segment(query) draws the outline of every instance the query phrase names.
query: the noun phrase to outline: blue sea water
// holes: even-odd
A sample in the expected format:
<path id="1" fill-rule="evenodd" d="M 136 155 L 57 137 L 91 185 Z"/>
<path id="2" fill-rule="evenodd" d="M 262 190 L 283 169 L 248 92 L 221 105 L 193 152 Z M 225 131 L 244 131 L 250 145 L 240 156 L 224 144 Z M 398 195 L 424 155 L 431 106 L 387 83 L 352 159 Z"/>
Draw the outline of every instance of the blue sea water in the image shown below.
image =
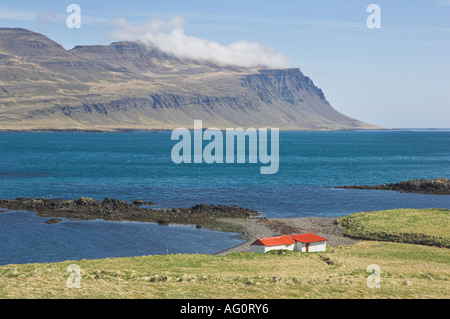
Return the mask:
<path id="1" fill-rule="evenodd" d="M 90 221 L 70 221 L 66 219 L 59 223 L 50 225 L 43 222 L 49 218 L 42 218 L 31 212 L 5 212 L 0 214 L 0 241 L 1 245 L 0 260 L 0 265 L 17 263 L 55 262 L 59 261 L 119 257 L 127 257 L 158 254 L 199 253 L 213 254 L 232 246 L 240 244 L 242 240 L 232 236 L 228 233 L 211 231 L 206 229 L 197 229 L 193 226 L 185 225 L 177 225 L 163 226 L 153 223 L 127 222 L 115 222 L 98 220 Z"/>
<path id="2" fill-rule="evenodd" d="M 171 131 L 120 133 L 27 132 L 0 133 L 0 198 L 11 199 L 18 197 L 40 197 L 74 199 L 78 197 L 89 197 L 102 200 L 106 197 L 128 200 L 140 199 L 156 202 L 155 208 L 176 207 L 189 207 L 199 203 L 233 205 L 255 209 L 267 217 L 295 217 L 308 216 L 331 217 L 346 215 L 356 212 L 396 208 L 420 208 L 433 207 L 450 208 L 450 196 L 411 194 L 386 191 L 339 189 L 333 187 L 341 185 L 382 184 L 411 179 L 450 177 L 450 130 L 392 130 L 388 131 L 280 132 L 279 171 L 272 175 L 260 175 L 261 163 L 229 164 L 176 164 L 171 161 L 171 150 L 176 141 L 171 141 Z M 116 223 L 100 221 L 68 222 L 52 225 L 43 224 L 41 218 L 27 213 L 0 213 L 0 263 L 12 263 L 153 254 L 184 252 L 214 253 L 240 243 L 233 235 L 179 226 L 160 226 L 149 223 Z M 68 242 L 76 242 L 82 248 L 72 255 L 65 255 L 58 249 Z M 121 249 L 118 244 L 101 245 L 115 238 L 124 244 Z M 36 260 L 29 256 L 31 250 L 43 258 Z M 17 249 L 20 245 L 29 247 L 28 251 Z M 163 244 L 172 241 L 173 245 L 169 248 Z M 52 251 L 47 260 L 44 252 Z M 33 236 L 19 235 L 32 232 Z M 54 238 L 67 238 L 66 242 Z"/>

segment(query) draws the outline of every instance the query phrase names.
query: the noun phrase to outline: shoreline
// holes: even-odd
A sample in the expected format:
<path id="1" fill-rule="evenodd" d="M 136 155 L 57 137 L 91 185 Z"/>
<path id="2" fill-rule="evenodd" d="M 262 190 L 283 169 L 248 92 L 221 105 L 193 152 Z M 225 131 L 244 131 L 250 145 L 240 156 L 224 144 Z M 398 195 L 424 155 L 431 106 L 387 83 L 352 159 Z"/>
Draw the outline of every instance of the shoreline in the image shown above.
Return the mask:
<path id="1" fill-rule="evenodd" d="M 38 133 L 49 132 L 57 133 L 61 132 L 86 133 L 125 133 L 146 132 L 155 133 L 167 131 L 171 131 L 184 126 L 182 124 L 178 125 L 157 126 L 141 128 L 139 127 L 108 127 L 86 128 L 81 127 L 65 128 L 40 128 L 36 127 L 24 128 L 5 128 L 7 127 L 0 128 L 0 133 L 7 133 L 16 132 L 30 133 L 34 132 Z M 358 131 L 392 131 L 395 130 L 391 128 L 377 127 L 336 128 L 322 129 L 314 129 L 290 127 L 280 127 L 279 130 L 282 131 L 307 132 L 335 132 Z M 188 125 L 184 125 L 188 130 L 192 131 L 193 129 Z M 220 127 L 217 129 L 224 130 L 228 127 Z"/>
<path id="2" fill-rule="evenodd" d="M 327 246 L 334 247 L 352 245 L 363 240 L 346 237 L 343 230 L 337 222 L 338 217 L 304 217 L 282 218 L 251 217 L 249 218 L 217 218 L 217 224 L 224 225 L 228 225 L 228 229 L 216 229 L 208 227 L 203 228 L 214 231 L 235 233 L 234 237 L 240 238 L 245 240 L 245 242 L 214 253 L 202 253 L 214 256 L 224 256 L 231 253 L 239 253 L 250 252 L 250 245 L 258 238 L 293 234 L 296 233 L 314 233 L 327 239 Z M 174 254 L 152 254 L 152 256 L 157 256 L 187 254 L 193 253 L 176 253 Z M 53 217 L 43 223 L 54 224 L 51 221 L 58 218 Z M 94 259 L 117 258 L 123 257 L 104 257 L 102 258 L 92 258 Z M 6 209 L 4 212 L 0 207 L 0 213 L 10 211 L 15 211 Z M 170 223 L 166 225 L 179 225 L 179 223 Z M 40 217 L 44 217 L 35 212 L 31 212 Z M 111 220 L 99 219 L 105 221 L 119 221 L 117 220 Z M 133 221 L 143 223 L 149 221 Z M 27 264 L 32 264 L 36 262 L 24 263 Z M 86 219 L 92 221 L 97 219 Z M 54 222 L 56 223 L 62 220 Z"/>
<path id="3" fill-rule="evenodd" d="M 234 206 L 211 205 L 199 204 L 190 208 L 162 209 L 141 208 L 142 204 L 152 204 L 152 202 L 146 202 L 139 200 L 129 203 L 115 199 L 106 199 L 102 202 L 87 198 L 79 198 L 75 200 L 17 198 L 13 200 L 0 200 L 0 207 L 12 211 L 24 211 L 35 212 L 38 216 L 50 218 L 43 223 L 51 224 L 60 222 L 60 218 L 66 218 L 78 220 L 93 220 L 98 219 L 109 221 L 155 222 L 161 225 L 179 224 L 190 225 L 215 231 L 235 233 L 238 238 L 245 239 L 244 243 L 216 252 L 211 255 L 224 255 L 235 252 L 248 252 L 252 242 L 259 238 L 301 233 L 314 233 L 327 239 L 327 245 L 332 246 L 351 245 L 359 241 L 344 236 L 344 232 L 337 222 L 337 217 L 310 217 L 274 218 L 260 217 L 256 211 Z"/>
<path id="4" fill-rule="evenodd" d="M 34 212 L 41 217 L 54 218 L 53 221 L 58 222 L 57 218 L 65 217 L 64 218 L 85 220 L 100 219 L 108 221 L 125 221 L 148 222 L 155 222 L 161 225 L 167 225 L 171 223 L 178 224 L 191 224 L 206 228 L 226 226 L 217 221 L 221 218 L 249 218 L 260 214 L 255 210 L 234 206 L 199 204 L 190 207 L 180 208 L 163 208 L 157 209 L 151 208 L 155 203 L 150 201 L 146 201 L 139 199 L 129 202 L 122 200 L 106 198 L 102 201 L 90 198 L 81 197 L 74 200 L 39 198 L 35 199 L 31 198 L 17 198 L 12 200 L 0 199 L 0 208 L 5 208 L 9 210 L 20 210 Z"/>
<path id="5" fill-rule="evenodd" d="M 349 238 L 344 236 L 344 232 L 337 222 L 337 217 L 295 217 L 293 218 L 251 218 L 247 219 L 229 218 L 221 218 L 220 221 L 236 225 L 244 229 L 241 235 L 246 241 L 239 245 L 226 249 L 215 254 L 216 255 L 224 255 L 235 252 L 248 252 L 251 244 L 258 238 L 284 235 L 296 233 L 314 233 L 327 239 L 327 245 L 333 247 L 347 245 L 352 245 L 360 240 Z"/>

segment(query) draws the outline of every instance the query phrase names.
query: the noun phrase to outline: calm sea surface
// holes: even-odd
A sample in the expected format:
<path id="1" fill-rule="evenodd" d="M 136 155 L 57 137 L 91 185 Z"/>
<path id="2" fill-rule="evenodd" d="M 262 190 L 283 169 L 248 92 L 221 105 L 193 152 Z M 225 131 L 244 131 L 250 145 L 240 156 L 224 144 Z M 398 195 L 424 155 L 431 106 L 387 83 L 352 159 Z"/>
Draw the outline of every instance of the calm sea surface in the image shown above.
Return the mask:
<path id="1" fill-rule="evenodd" d="M 255 209 L 267 217 L 340 216 L 355 212 L 397 208 L 420 208 L 433 207 L 450 208 L 450 196 L 404 194 L 388 191 L 335 189 L 337 185 L 382 184 L 424 178 L 450 177 L 450 130 L 395 130 L 387 131 L 325 132 L 280 132 L 280 167 L 275 175 L 260 175 L 260 167 L 265 164 L 174 164 L 171 159 L 171 151 L 176 142 L 171 140 L 171 132 L 101 133 L 0 133 L 0 199 L 12 199 L 19 197 L 39 197 L 73 199 L 80 197 L 89 197 L 102 200 L 106 197 L 128 200 L 141 199 L 156 202 L 156 208 L 169 207 L 188 207 L 200 203 L 234 205 Z M 49 225 L 43 223 L 46 219 L 27 212 L 15 213 L 0 213 L 0 264 L 34 262 L 172 253 L 214 253 L 241 243 L 233 234 L 216 232 L 184 226 L 160 226 L 150 223 L 135 223 L 92 221 L 65 221 L 59 224 Z"/>

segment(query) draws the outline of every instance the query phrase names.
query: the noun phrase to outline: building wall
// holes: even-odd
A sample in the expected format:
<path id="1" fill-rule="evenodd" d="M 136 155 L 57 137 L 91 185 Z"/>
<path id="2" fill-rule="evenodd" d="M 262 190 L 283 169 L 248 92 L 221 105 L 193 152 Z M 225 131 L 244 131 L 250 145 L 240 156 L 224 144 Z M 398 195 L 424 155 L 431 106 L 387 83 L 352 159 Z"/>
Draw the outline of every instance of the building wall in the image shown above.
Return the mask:
<path id="1" fill-rule="evenodd" d="M 292 244 L 290 245 L 280 245 L 276 246 L 264 247 L 266 248 L 266 252 L 272 250 L 278 250 L 282 249 L 287 250 L 294 250 L 294 245 L 296 244 Z"/>
<path id="2" fill-rule="evenodd" d="M 262 253 L 269 252 L 267 251 L 281 249 L 287 250 L 291 250 L 303 252 L 306 252 L 306 244 L 299 242 L 294 243 L 296 244 L 288 245 L 284 245 L 272 246 L 268 247 L 261 245 L 252 245 L 250 246 L 250 250 L 251 252 Z M 319 242 L 309 243 L 309 252 L 327 251 L 326 250 L 326 241 L 322 241 L 324 242 Z"/>
<path id="3" fill-rule="evenodd" d="M 260 253 L 265 253 L 266 251 L 265 249 L 266 247 L 262 245 L 252 245 L 250 246 L 250 250 L 251 252 Z"/>
<path id="4" fill-rule="evenodd" d="M 296 242 L 295 245 L 294 250 L 297 251 L 302 252 L 306 252 L 306 244 L 300 242 Z"/>
<path id="5" fill-rule="evenodd" d="M 309 243 L 309 252 L 326 251 L 326 241 L 322 241 L 324 242 L 317 242 Z M 306 252 L 306 245 L 305 243 L 297 242 L 295 244 L 294 250 L 297 251 L 302 252 Z"/>
<path id="6" fill-rule="evenodd" d="M 250 251 L 252 252 L 263 253 L 267 252 L 271 250 L 278 250 L 282 249 L 287 250 L 294 250 L 295 243 L 291 245 L 282 245 L 272 246 L 268 247 L 260 245 L 251 245 L 250 247 Z"/>
<path id="7" fill-rule="evenodd" d="M 314 242 L 309 244 L 309 252 L 326 251 L 326 242 L 324 241 L 322 242 Z"/>

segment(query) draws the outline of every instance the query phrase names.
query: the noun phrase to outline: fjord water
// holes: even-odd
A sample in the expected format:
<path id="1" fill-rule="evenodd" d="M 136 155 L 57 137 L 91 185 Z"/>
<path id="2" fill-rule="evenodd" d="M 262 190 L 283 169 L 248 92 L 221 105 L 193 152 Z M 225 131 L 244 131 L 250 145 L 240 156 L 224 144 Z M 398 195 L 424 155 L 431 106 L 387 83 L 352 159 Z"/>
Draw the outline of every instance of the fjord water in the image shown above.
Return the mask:
<path id="1" fill-rule="evenodd" d="M 392 130 L 390 131 L 280 132 L 279 171 L 272 175 L 260 175 L 261 163 L 229 164 L 176 164 L 171 161 L 171 149 L 178 141 L 171 141 L 171 131 L 119 133 L 43 132 L 18 132 L 0 133 L 0 199 L 12 199 L 19 197 L 39 197 L 73 199 L 80 197 L 91 197 L 101 201 L 106 197 L 128 200 L 140 199 L 156 202 L 155 208 L 170 207 L 189 207 L 199 203 L 233 205 L 255 209 L 267 217 L 300 217 L 304 216 L 335 217 L 357 212 L 396 208 L 422 208 L 431 207 L 450 208 L 450 196 L 410 194 L 387 191 L 338 189 L 333 186 L 392 183 L 410 179 L 450 177 L 450 130 Z M 32 262 L 33 258 L 19 258 L 35 251 L 37 256 L 46 256 L 43 251 L 52 251 L 53 259 L 92 258 L 182 252 L 214 253 L 240 243 L 233 235 L 178 226 L 160 226 L 149 223 L 73 222 L 66 221 L 55 225 L 42 224 L 45 219 L 26 213 L 12 217 L 11 213 L 0 213 L 1 241 L 0 262 Z M 58 246 L 74 241 L 85 248 L 73 256 L 56 253 Z M 10 251 L 26 245 L 31 248 L 14 254 Z M 13 260 L 5 258 L 4 254 L 17 256 Z M 137 247 L 153 247 L 143 251 Z M 20 233 L 33 235 L 20 237 Z M 135 247 L 128 242 L 138 243 Z"/>

